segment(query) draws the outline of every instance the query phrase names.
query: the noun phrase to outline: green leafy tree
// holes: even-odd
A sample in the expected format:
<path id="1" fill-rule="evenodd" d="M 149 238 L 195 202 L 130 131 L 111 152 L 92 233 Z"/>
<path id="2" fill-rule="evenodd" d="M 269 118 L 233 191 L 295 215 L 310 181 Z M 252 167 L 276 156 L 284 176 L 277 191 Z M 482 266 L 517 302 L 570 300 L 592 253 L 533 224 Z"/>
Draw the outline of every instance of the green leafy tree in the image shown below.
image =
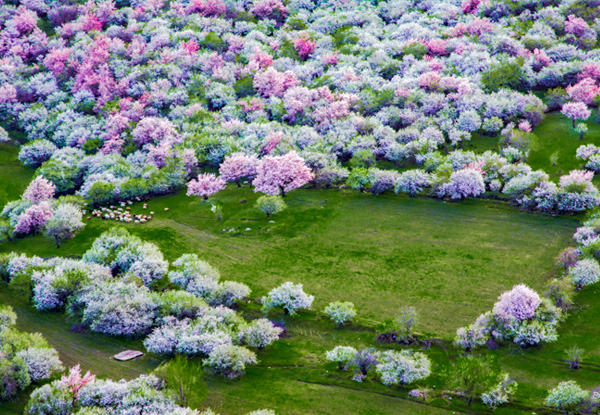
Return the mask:
<path id="1" fill-rule="evenodd" d="M 518 89 L 523 72 L 522 67 L 524 62 L 522 58 L 518 58 L 513 62 L 507 62 L 492 66 L 486 72 L 482 73 L 481 82 L 485 89 L 490 92 L 495 92 L 503 88 Z"/>
<path id="2" fill-rule="evenodd" d="M 482 357 L 466 356 L 468 357 L 462 357 L 455 361 L 452 369 L 446 375 L 447 380 L 449 387 L 456 391 L 466 399 L 469 406 L 472 405 L 474 399 L 489 390 L 498 380 L 499 376 L 497 372 L 493 370 L 489 360 Z"/>
<path id="3" fill-rule="evenodd" d="M 266 195 L 258 198 L 256 204 L 256 208 L 263 213 L 265 213 L 268 219 L 272 214 L 276 214 L 281 212 L 287 208 L 287 205 L 281 196 L 273 195 Z"/>
<path id="4" fill-rule="evenodd" d="M 206 384 L 203 378 L 204 374 L 204 368 L 196 361 L 178 355 L 171 360 L 160 365 L 155 371 L 155 375 L 165 381 L 168 390 L 172 392 L 178 405 L 197 407 L 207 398 L 207 391 Z"/>

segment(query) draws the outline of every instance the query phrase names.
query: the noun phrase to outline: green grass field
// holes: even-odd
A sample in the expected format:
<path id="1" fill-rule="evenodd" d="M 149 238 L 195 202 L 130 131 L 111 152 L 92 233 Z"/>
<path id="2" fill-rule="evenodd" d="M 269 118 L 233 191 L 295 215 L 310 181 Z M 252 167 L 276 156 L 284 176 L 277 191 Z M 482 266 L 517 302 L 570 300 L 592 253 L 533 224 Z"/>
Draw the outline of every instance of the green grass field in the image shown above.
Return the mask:
<path id="1" fill-rule="evenodd" d="M 242 414 L 258 408 L 272 408 L 279 414 L 417 414 L 490 413 L 478 404 L 469 409 L 464 402 L 436 396 L 426 404 L 407 399 L 407 391 L 420 385 L 440 390 L 444 382 L 440 375 L 461 352 L 451 346 L 451 339 L 457 328 L 473 321 L 479 314 L 490 309 L 500 293 L 523 281 L 539 291 L 555 271 L 554 259 L 560 250 L 571 244 L 571 237 L 579 222 L 577 217 L 537 215 L 520 211 L 505 203 L 485 201 L 444 202 L 426 198 L 411 199 L 395 195 L 376 196 L 345 190 L 298 190 L 286 197 L 290 209 L 268 220 L 252 208 L 257 196 L 249 189 L 228 188 L 215 198 L 223 205 L 223 222 L 216 221 L 209 204 L 180 194 L 150 200 L 148 211 L 155 211 L 155 219 L 147 224 L 128 224 L 127 229 L 146 240 L 156 243 L 170 261 L 185 253 L 194 252 L 219 269 L 223 278 L 248 283 L 256 299 L 283 281 L 303 282 L 305 291 L 316 296 L 314 310 L 293 318 L 285 317 L 291 335 L 259 354 L 260 364 L 251 368 L 241 380 L 233 382 L 207 377 L 208 398 L 201 406 L 209 406 L 223 414 Z M 595 387 L 600 369 L 599 329 L 595 323 L 600 316 L 597 287 L 590 287 L 577 296 L 578 308 L 560 328 L 559 342 L 525 350 L 508 347 L 495 352 L 481 351 L 497 357 L 497 366 L 512 374 L 520 384 L 514 405 L 496 410 L 496 414 L 547 413 L 541 406 L 547 389 L 566 379 L 575 379 L 584 387 Z M 324 361 L 323 353 L 337 345 L 388 347 L 374 342 L 377 327 L 384 319 L 393 318 L 400 305 L 415 305 L 420 315 L 419 334 L 441 338 L 443 347 L 435 345 L 426 353 L 434 360 L 434 374 L 423 384 L 389 388 L 377 382 L 352 383 L 351 373 L 340 372 Z M 154 369 L 161 361 L 151 354 L 130 363 L 117 363 L 109 357 L 126 348 L 141 348 L 142 342 L 69 332 L 71 324 L 62 313 L 40 313 L 6 287 L 0 287 L 0 303 L 12 304 L 19 316 L 19 329 L 42 332 L 68 365 L 79 364 L 103 377 L 130 378 Z M 0 252 L 18 251 L 42 256 L 83 254 L 100 233 L 120 223 L 93 218 L 77 237 L 64 243 L 59 250 L 41 235 L 0 245 Z M 33 172 L 17 164 L 15 148 L 4 146 L 0 148 L 0 176 L 3 181 L 0 203 L 20 197 Z M 338 300 L 354 301 L 359 311 L 357 323 L 338 330 L 319 313 L 327 303 Z M 576 373 L 566 368 L 564 350 L 575 344 L 585 349 L 584 368 Z M 17 402 L 0 405 L 1 414 L 20 414 L 26 400 L 24 396 Z M 560 163 L 573 157 L 579 142 L 571 150 L 564 146 L 565 157 L 558 158 L 562 170 L 574 168 Z M 243 305 L 242 312 L 251 317 L 259 315 L 258 304 Z M 144 212 L 140 204 L 135 204 L 133 212 Z M 271 319 L 284 319 L 283 315 L 271 314 Z M 557 138 L 556 147 L 564 148 Z M 237 228 L 237 236 L 228 230 Z"/>

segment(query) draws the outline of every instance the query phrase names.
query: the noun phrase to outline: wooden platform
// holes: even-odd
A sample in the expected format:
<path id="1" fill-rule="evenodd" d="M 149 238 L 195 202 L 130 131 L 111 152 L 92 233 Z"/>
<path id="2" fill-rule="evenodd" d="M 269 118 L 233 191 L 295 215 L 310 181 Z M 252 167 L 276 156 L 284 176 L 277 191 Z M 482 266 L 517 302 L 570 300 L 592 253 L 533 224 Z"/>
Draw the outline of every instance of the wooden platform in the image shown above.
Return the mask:
<path id="1" fill-rule="evenodd" d="M 142 352 L 133 350 L 129 350 L 122 352 L 113 356 L 115 360 L 122 361 L 128 361 L 142 356 L 143 354 Z"/>

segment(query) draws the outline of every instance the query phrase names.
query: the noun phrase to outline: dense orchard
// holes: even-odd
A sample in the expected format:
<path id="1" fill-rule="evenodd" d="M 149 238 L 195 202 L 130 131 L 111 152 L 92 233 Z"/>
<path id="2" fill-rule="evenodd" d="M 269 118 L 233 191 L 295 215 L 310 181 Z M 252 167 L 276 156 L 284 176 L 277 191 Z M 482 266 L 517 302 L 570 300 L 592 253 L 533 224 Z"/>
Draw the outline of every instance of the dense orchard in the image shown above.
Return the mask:
<path id="1" fill-rule="evenodd" d="M 591 110 L 598 102 L 600 72 L 596 53 L 598 26 L 595 13 L 585 14 L 571 2 L 535 3 L 492 1 L 415 2 L 411 0 L 363 1 L 195 0 L 160 1 L 148 0 L 65 2 L 40 0 L 23 2 L 3 2 L 0 9 L 0 109 L 6 130 L 0 130 L 0 141 L 9 140 L 7 130 L 25 133 L 19 159 L 55 187 L 33 189 L 20 201 L 9 203 L 2 214 L 15 237 L 44 230 L 54 208 L 42 203 L 42 199 L 76 194 L 97 205 L 172 192 L 188 184 L 188 194 L 208 198 L 224 188 L 226 182 L 252 181 L 256 191 L 279 196 L 307 184 L 326 187 L 343 185 L 377 194 L 392 190 L 412 195 L 424 192 L 452 199 L 504 195 L 525 208 L 546 211 L 582 211 L 600 204 L 600 196 L 594 184 L 575 186 L 554 183 L 525 164 L 535 137 L 532 130 L 548 110 L 559 110 L 572 121 L 574 130 L 583 137 Z M 473 154 L 459 149 L 474 133 L 499 137 L 500 153 Z M 584 156 L 586 170 L 600 171 L 600 157 L 595 153 Z M 377 168 L 376 163 L 386 160 L 406 170 L 402 174 Z M 543 100 L 528 91 L 547 90 Z M 202 171 L 219 167 L 220 176 Z M 60 233 L 65 238 L 73 233 L 63 229 Z"/>

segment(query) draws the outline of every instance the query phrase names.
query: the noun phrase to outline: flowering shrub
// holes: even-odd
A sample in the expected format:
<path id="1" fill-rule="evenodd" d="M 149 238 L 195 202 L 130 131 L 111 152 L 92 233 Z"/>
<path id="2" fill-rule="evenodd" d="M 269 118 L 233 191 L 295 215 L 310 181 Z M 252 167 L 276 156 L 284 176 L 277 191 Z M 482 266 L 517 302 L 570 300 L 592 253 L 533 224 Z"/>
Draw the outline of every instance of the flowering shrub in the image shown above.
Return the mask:
<path id="1" fill-rule="evenodd" d="M 479 346 L 485 345 L 488 339 L 485 332 L 483 327 L 474 325 L 463 327 L 458 329 L 454 340 L 454 344 L 458 347 L 464 348 L 466 352 L 469 351 Z"/>
<path id="2" fill-rule="evenodd" d="M 441 184 L 436 190 L 436 194 L 440 197 L 448 196 L 452 199 L 462 199 L 468 197 L 477 197 L 485 191 L 485 186 L 482 174 L 477 170 L 470 168 L 466 168 L 453 172 L 451 175 L 448 182 Z"/>
<path id="3" fill-rule="evenodd" d="M 90 327 L 94 331 L 115 336 L 138 336 L 148 333 L 153 325 L 156 317 L 157 305 L 145 286 L 139 287 L 134 283 L 128 283 L 119 281 L 96 284 L 78 297 L 77 305 L 82 308 L 82 322 Z"/>
<path id="4" fill-rule="evenodd" d="M 255 347 L 261 349 L 269 345 L 278 339 L 283 331 L 283 329 L 274 325 L 268 320 L 263 318 L 254 321 L 247 327 L 241 330 L 239 336 L 241 341 L 245 344 L 251 347 Z"/>
<path id="5" fill-rule="evenodd" d="M 358 382 L 362 382 L 362 379 L 367 376 L 368 372 L 372 369 L 376 367 L 378 363 L 377 358 L 377 354 L 374 348 L 367 349 L 358 350 L 351 360 L 347 363 L 347 367 L 354 369 L 355 373 L 353 380 Z"/>
<path id="6" fill-rule="evenodd" d="M 232 345 L 224 345 L 215 348 L 210 354 L 203 364 L 215 372 L 221 374 L 226 377 L 232 379 L 239 377 L 244 372 L 247 365 L 257 363 L 257 359 L 254 353 L 243 347 Z"/>
<path id="7" fill-rule="evenodd" d="M 273 308 L 282 308 L 286 314 L 295 315 L 299 310 L 306 309 L 310 309 L 314 300 L 314 296 L 305 293 L 302 288 L 302 284 L 297 284 L 295 285 L 291 282 L 287 282 L 271 290 L 267 296 L 263 298 L 263 310 L 266 314 Z"/>
<path id="8" fill-rule="evenodd" d="M 31 347 L 20 351 L 16 355 L 17 358 L 23 359 L 27 367 L 32 382 L 38 382 L 39 380 L 48 379 L 52 377 L 54 373 L 61 372 L 63 369 L 62 363 L 59 358 L 58 353 L 55 349 Z"/>
<path id="9" fill-rule="evenodd" d="M 83 254 L 83 261 L 89 263 L 94 263 L 108 266 L 116 273 L 129 273 L 137 277 L 141 278 L 144 284 L 149 285 L 154 281 L 161 278 L 167 274 L 168 266 L 168 262 L 164 260 L 163 255 L 156 245 L 144 242 L 140 239 L 130 234 L 123 228 L 114 228 L 104 233 L 94 241 L 91 248 Z"/>
<path id="10" fill-rule="evenodd" d="M 536 292 L 525 285 L 521 284 L 516 286 L 510 291 L 504 293 L 499 297 L 499 301 L 494 306 L 493 314 L 504 319 L 520 321 L 526 320 L 534 316 L 535 312 L 542 302 L 539 296 Z"/>
<path id="11" fill-rule="evenodd" d="M 281 196 L 271 195 L 266 195 L 258 198 L 256 204 L 256 208 L 261 212 L 266 214 L 268 219 L 272 214 L 276 214 L 281 212 L 287 208 L 287 205 Z"/>
<path id="12" fill-rule="evenodd" d="M 340 301 L 331 303 L 325 308 L 324 312 L 329 316 L 331 320 L 339 326 L 342 326 L 347 323 L 351 321 L 356 315 L 356 311 L 353 303 L 349 302 L 338 302 Z"/>
<path id="13" fill-rule="evenodd" d="M 412 170 L 401 173 L 395 183 L 395 189 L 396 193 L 402 192 L 403 193 L 408 193 L 412 198 L 416 194 L 422 192 L 423 190 L 431 185 L 429 174 L 425 171 L 416 169 L 417 170 Z"/>
<path id="14" fill-rule="evenodd" d="M 600 278 L 600 266 L 597 261 L 593 259 L 585 258 L 578 261 L 568 270 L 568 276 L 574 285 L 579 288 L 596 283 Z"/>
<path id="15" fill-rule="evenodd" d="M 408 384 L 427 378 L 431 372 L 431 364 L 429 360 L 423 353 L 406 350 L 398 351 L 387 350 L 378 354 L 376 372 L 380 377 L 383 384 L 389 386 L 391 385 Z"/>
<path id="16" fill-rule="evenodd" d="M 336 346 L 333 350 L 326 352 L 326 358 L 328 361 L 337 362 L 339 370 L 345 369 L 346 365 L 353 359 L 357 352 L 355 348 L 348 346 Z"/>
<path id="17" fill-rule="evenodd" d="M 554 409 L 566 412 L 570 412 L 575 411 L 579 408 L 583 407 L 590 396 L 589 392 L 583 389 L 574 381 L 566 381 L 558 384 L 558 386 L 548 391 L 548 395 L 545 401 L 546 405 Z"/>
<path id="18" fill-rule="evenodd" d="M 511 341 L 522 347 L 528 347 L 544 342 L 551 342 L 557 339 L 556 326 L 562 318 L 562 312 L 547 298 L 541 298 L 536 292 L 525 285 L 515 285 L 512 290 L 503 293 L 495 304 L 492 312 L 488 312 L 480 315 L 474 324 L 458 330 L 455 340 L 456 344 L 468 350 L 486 343 L 490 340 L 499 341 Z"/>
<path id="19" fill-rule="evenodd" d="M 504 374 L 502 379 L 494 388 L 489 391 L 482 394 L 481 398 L 484 404 L 493 409 L 497 407 L 508 403 L 516 392 L 518 387 L 518 383 L 511 379 L 508 374 Z"/>

